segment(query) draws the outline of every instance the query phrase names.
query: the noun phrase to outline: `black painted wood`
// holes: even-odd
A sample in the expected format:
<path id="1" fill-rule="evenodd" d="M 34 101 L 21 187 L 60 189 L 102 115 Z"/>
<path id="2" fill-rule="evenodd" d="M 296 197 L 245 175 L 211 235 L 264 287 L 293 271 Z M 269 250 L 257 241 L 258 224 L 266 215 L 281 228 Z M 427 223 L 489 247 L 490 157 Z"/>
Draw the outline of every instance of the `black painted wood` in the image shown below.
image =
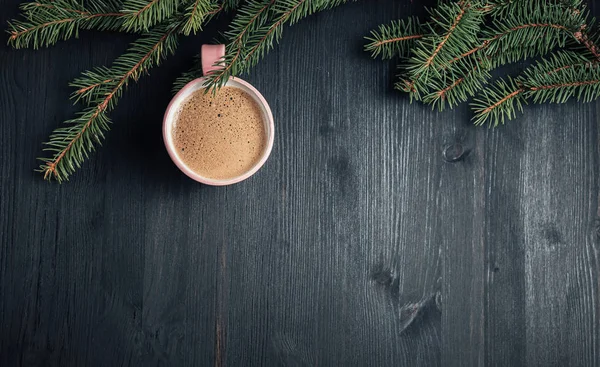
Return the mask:
<path id="1" fill-rule="evenodd" d="M 362 50 L 362 36 L 380 23 L 405 15 L 424 12 L 420 3 L 381 1 L 371 4 L 355 3 L 313 16 L 286 30 L 283 41 L 247 78 L 272 104 L 277 130 L 273 155 L 258 174 L 242 184 L 221 188 L 200 186 L 179 173 L 162 147 L 161 122 L 173 79 L 190 66 L 192 56 L 227 20 L 215 21 L 202 35 L 183 40 L 178 54 L 129 89 L 112 116 L 115 122 L 105 144 L 66 185 L 44 183 L 33 171 L 42 143 L 56 125 L 73 114 L 67 83 L 85 69 L 110 62 L 125 49 L 132 36 L 91 33 L 40 51 L 0 49 L 0 339 L 0 366 L 275 366 L 437 366 L 524 365 L 600 366 L 599 226 L 600 127 L 596 103 L 527 107 L 523 117 L 499 129 L 473 128 L 467 106 L 437 114 L 391 90 L 393 65 L 371 60 Z M 17 14 L 18 0 L 2 0 L 1 24 Z"/>

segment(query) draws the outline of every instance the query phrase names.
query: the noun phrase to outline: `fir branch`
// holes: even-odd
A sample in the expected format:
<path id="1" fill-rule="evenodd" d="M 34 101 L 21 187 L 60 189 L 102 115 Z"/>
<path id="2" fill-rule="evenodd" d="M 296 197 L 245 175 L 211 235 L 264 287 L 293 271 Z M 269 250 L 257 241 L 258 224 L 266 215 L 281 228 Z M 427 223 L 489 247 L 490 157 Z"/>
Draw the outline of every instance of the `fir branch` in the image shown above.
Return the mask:
<path id="1" fill-rule="evenodd" d="M 372 41 L 365 45 L 365 51 L 371 52 L 371 56 L 374 58 L 381 55 L 383 59 L 389 59 L 396 56 L 407 57 L 410 50 L 414 45 L 415 41 L 423 37 L 424 33 L 421 25 L 417 17 L 410 17 L 406 20 L 401 20 L 393 21 L 388 24 L 382 25 L 376 30 L 371 31 L 370 36 L 365 37 L 365 40 Z"/>
<path id="2" fill-rule="evenodd" d="M 463 65 L 461 69 L 448 73 L 443 74 L 443 78 L 432 78 L 429 83 L 430 90 L 423 98 L 423 103 L 431 104 L 433 109 L 444 110 L 446 103 L 450 109 L 462 102 L 465 102 L 483 87 L 491 76 L 488 71 L 489 67 L 488 62 L 481 60 L 476 66 L 470 66 L 467 64 Z"/>
<path id="3" fill-rule="evenodd" d="M 185 10 L 185 14 L 186 20 L 183 25 L 182 32 L 185 35 L 192 33 L 196 34 L 205 22 L 206 18 L 217 13 L 222 10 L 226 3 L 221 2 L 221 5 L 217 5 L 215 1 L 209 0 L 193 0 Z"/>
<path id="4" fill-rule="evenodd" d="M 180 0 L 125 0 L 121 10 L 125 14 L 124 19 L 123 29 L 127 31 L 145 31 L 174 15 L 177 9 L 180 4 Z"/>
<path id="5" fill-rule="evenodd" d="M 420 95 L 428 90 L 428 79 L 433 77 L 442 78 L 441 72 L 458 56 L 472 48 L 479 42 L 477 36 L 483 21 L 484 13 L 481 9 L 481 3 L 477 1 L 464 1 L 456 3 L 442 3 L 436 8 L 430 11 L 432 22 L 427 24 L 427 35 L 416 41 L 412 56 L 409 60 L 406 68 L 409 78 L 404 84 L 404 89 L 411 93 L 411 98 L 421 99 Z"/>
<path id="6" fill-rule="evenodd" d="M 77 89 L 72 95 L 72 99 L 88 101 L 93 97 L 96 90 L 104 85 L 111 83 L 114 79 L 108 76 L 112 72 L 106 68 L 100 67 L 93 71 L 84 72 L 82 77 L 69 84 Z M 199 57 L 194 68 L 180 77 L 176 79 L 175 85 L 178 86 L 182 78 L 186 81 L 180 86 L 182 87 L 187 83 L 188 79 L 192 80 L 196 78 L 196 75 L 201 74 L 201 66 L 200 68 Z M 183 30 L 189 21 L 189 14 L 184 16 L 174 17 L 170 24 L 178 32 L 183 33 Z M 221 2 L 220 6 L 213 6 L 213 9 L 206 13 L 204 18 L 203 23 L 207 23 L 210 19 L 225 8 L 225 3 Z"/>
<path id="7" fill-rule="evenodd" d="M 522 79 L 523 81 L 523 88 L 527 90 L 527 96 L 535 103 L 565 103 L 569 98 L 576 97 L 579 102 L 589 102 L 600 97 L 600 64 L 585 62 L 576 55 L 564 52 L 546 60 L 542 60 L 524 71 Z"/>
<path id="8" fill-rule="evenodd" d="M 282 36 L 283 26 L 287 23 L 293 24 L 305 17 L 318 11 L 328 9 L 346 2 L 348 0 L 250 0 L 245 6 L 241 8 L 238 15 L 232 22 L 230 30 L 225 34 L 229 41 L 226 47 L 226 56 L 216 64 L 221 68 L 207 76 L 206 84 L 210 89 L 215 90 L 223 86 L 232 75 L 237 75 L 246 72 L 258 62 L 269 50 L 273 48 L 274 42 L 278 42 Z M 179 84 L 184 80 L 180 79 Z"/>
<path id="9" fill-rule="evenodd" d="M 454 58 L 449 64 L 473 55 L 480 59 L 486 57 L 494 62 L 489 66 L 494 68 L 507 63 L 514 62 L 530 57 L 543 55 L 549 52 L 554 48 L 565 46 L 570 35 L 574 40 L 580 41 L 586 38 L 580 33 L 586 26 L 586 14 L 583 8 L 572 8 L 576 6 L 580 6 L 581 0 L 565 0 L 552 4 L 547 0 L 503 0 L 493 5 L 502 7 L 501 17 L 495 20 L 491 27 L 486 28 L 482 35 L 483 39 L 480 44 Z"/>
<path id="10" fill-rule="evenodd" d="M 248 35 L 255 31 L 258 27 L 266 22 L 271 8 L 276 0 L 251 0 L 240 9 L 238 14 L 231 23 L 231 29 L 224 34 L 230 41 L 226 46 L 226 54 L 224 58 L 220 63 L 222 67 L 218 72 L 211 74 L 212 78 L 210 83 L 217 87 L 224 85 L 231 75 L 236 75 L 240 73 L 242 69 L 241 65 L 242 63 L 241 58 L 244 46 L 248 39 Z M 202 69 L 197 66 L 176 80 L 175 88 L 178 89 L 197 77 L 202 76 Z"/>
<path id="11" fill-rule="evenodd" d="M 251 65 L 255 65 L 268 49 L 273 47 L 273 40 L 279 41 L 282 33 L 282 25 L 289 20 L 292 24 L 299 20 L 302 16 L 307 16 L 316 10 L 311 5 L 311 0 L 283 0 L 282 3 L 275 3 L 274 13 L 279 13 L 275 22 L 267 27 L 263 27 L 257 31 L 258 39 L 244 57 L 244 62 L 250 62 Z"/>
<path id="12" fill-rule="evenodd" d="M 509 77 L 506 81 L 501 79 L 492 85 L 482 91 L 481 95 L 475 98 L 471 105 L 475 113 L 473 118 L 476 125 L 481 125 L 488 121 L 495 126 L 501 123 L 504 124 L 505 119 L 512 120 L 516 115 L 517 109 L 522 112 L 523 106 L 527 101 L 523 94 L 526 90 L 521 87 L 517 81 Z"/>
<path id="13" fill-rule="evenodd" d="M 582 6 L 583 0 L 488 0 L 486 5 L 484 7 L 488 14 L 497 19 L 501 19 L 507 17 L 519 17 L 525 15 L 530 15 L 534 11 L 543 8 L 561 11 L 565 9 L 578 9 Z"/>
<path id="14" fill-rule="evenodd" d="M 539 5 L 537 1 L 533 1 L 529 6 L 522 5 L 521 9 L 526 10 L 493 21 L 492 25 L 483 32 L 484 42 L 480 47 L 489 56 L 493 55 L 496 65 L 519 61 L 530 57 L 542 55 L 557 47 L 564 47 L 568 38 L 573 36 L 585 26 L 585 12 L 566 11 L 564 7 L 558 6 Z"/>
<path id="15" fill-rule="evenodd" d="M 242 1 L 243 0 L 223 0 L 222 5 L 224 10 L 227 11 L 235 9 L 237 9 Z"/>
<path id="16" fill-rule="evenodd" d="M 100 144 L 105 132 L 109 129 L 109 119 L 106 113 L 113 109 L 123 90 L 131 80 L 135 81 L 152 66 L 156 65 L 169 54 L 173 53 L 177 45 L 178 27 L 171 24 L 157 26 L 132 44 L 129 50 L 115 61 L 110 68 L 100 68 L 87 72 L 72 84 L 86 90 L 83 97 L 89 106 L 74 119 L 64 122 L 69 126 L 56 129 L 50 137 L 46 151 L 54 152 L 51 158 L 39 158 L 43 163 L 40 167 L 45 179 L 54 178 L 60 182 L 67 179 L 95 148 L 96 144 Z M 98 80 L 104 81 L 98 84 Z"/>
<path id="17" fill-rule="evenodd" d="M 563 103 L 575 96 L 579 101 L 588 102 L 600 97 L 600 63 L 591 62 L 575 52 L 561 50 L 548 59 L 543 59 L 525 70 L 523 74 L 516 79 L 499 80 L 491 87 L 483 91 L 482 95 L 476 98 L 472 104 L 475 113 L 474 122 L 478 125 L 488 122 L 494 126 L 516 117 L 516 107 L 522 112 L 522 105 L 530 100 L 536 103 L 550 102 L 555 103 Z"/>
<path id="18" fill-rule="evenodd" d="M 587 51 L 591 54 L 596 61 L 600 61 L 600 50 L 597 45 L 597 41 L 592 40 L 587 30 L 587 26 L 588 25 L 584 24 L 579 31 L 574 33 L 574 37 L 578 42 L 584 46 Z M 593 37 L 596 38 L 598 37 Z"/>
<path id="19" fill-rule="evenodd" d="M 95 3 L 86 8 L 77 2 L 69 0 L 39 1 L 21 4 L 24 19 L 9 22 L 9 38 L 8 43 L 15 48 L 33 47 L 35 49 L 52 45 L 61 40 L 66 40 L 72 37 L 77 38 L 80 29 L 117 30 L 122 26 L 122 18 L 124 14 L 118 11 L 118 3 L 108 1 Z"/>

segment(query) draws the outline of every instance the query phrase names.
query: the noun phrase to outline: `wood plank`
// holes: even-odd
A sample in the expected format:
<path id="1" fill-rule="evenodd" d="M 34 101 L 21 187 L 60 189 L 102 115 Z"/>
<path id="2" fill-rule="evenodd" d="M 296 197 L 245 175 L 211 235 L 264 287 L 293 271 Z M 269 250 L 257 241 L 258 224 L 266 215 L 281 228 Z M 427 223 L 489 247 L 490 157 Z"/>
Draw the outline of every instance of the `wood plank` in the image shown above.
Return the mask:
<path id="1" fill-rule="evenodd" d="M 251 180 L 259 182 L 253 194 L 261 200 L 261 208 L 247 207 L 248 213 L 225 223 L 231 239 L 227 244 L 231 256 L 229 272 L 231 279 L 227 335 L 227 364 L 235 365 L 440 365 L 440 313 L 434 300 L 440 291 L 440 246 L 431 234 L 437 213 L 435 199 L 437 181 L 430 178 L 439 168 L 440 158 L 435 137 L 439 125 L 407 123 L 411 121 L 429 121 L 434 115 L 425 107 L 407 104 L 407 100 L 389 89 L 393 71 L 384 62 L 371 60 L 362 50 L 362 37 L 371 29 L 407 7 L 399 6 L 365 8 L 356 3 L 313 16 L 285 31 L 283 43 L 247 77 L 273 102 L 277 132 L 273 155 L 262 172 Z M 268 224 L 248 223 L 248 218 L 269 216 Z M 353 23 L 340 25 L 337 20 L 355 18 Z M 269 65 L 279 65 L 275 79 Z M 286 95 L 285 103 L 278 102 Z"/>
<path id="2" fill-rule="evenodd" d="M 311 17 L 285 30 L 282 42 L 246 78 L 270 101 L 276 120 L 276 142 L 271 158 L 259 173 L 244 183 L 224 188 L 200 186 L 177 171 L 162 146 L 161 123 L 173 79 L 191 65 L 191 56 L 229 20 L 221 17 L 201 35 L 184 39 L 177 55 L 129 89 L 112 115 L 114 123 L 104 146 L 65 185 L 46 184 L 33 172 L 41 144 L 57 124 L 73 115 L 67 83 L 86 68 L 109 63 L 135 37 L 88 33 L 48 49 L 14 51 L 0 44 L 0 328 L 0 366 L 53 365 L 233 366 L 240 365 L 354 365 L 399 366 L 533 365 L 598 366 L 600 362 L 599 254 L 600 250 L 600 133 L 597 103 L 529 106 L 521 118 L 495 130 L 470 126 L 467 106 L 439 114 L 391 89 L 395 65 L 370 59 L 363 51 L 363 35 L 383 22 L 423 11 L 421 2 L 385 2 L 370 7 L 358 1 Z M 17 0 L 4 0 L 1 24 L 17 12 Z"/>
<path id="3" fill-rule="evenodd" d="M 525 254 L 525 267 L 527 344 L 536 347 L 527 349 L 527 362 L 531 365 L 545 365 L 557 361 L 564 365 L 599 365 L 598 354 L 599 325 L 598 320 L 598 259 L 594 253 L 596 243 L 591 235 L 596 217 L 598 192 L 598 166 L 593 164 L 597 146 L 596 122 L 590 110 L 584 111 L 576 107 L 552 106 L 539 110 L 539 119 L 531 123 L 524 122 L 525 147 L 521 162 L 522 166 L 521 182 L 523 195 L 520 213 L 523 219 Z M 552 348 L 553 345 L 570 345 L 570 348 Z M 564 325 L 574 326 L 564 331 Z"/>
<path id="4" fill-rule="evenodd" d="M 485 251 L 485 270 L 481 275 L 485 281 L 485 325 L 486 365 L 526 365 L 526 322 L 524 302 L 525 296 L 525 283 L 523 226 L 519 214 L 522 197 L 521 185 L 518 179 L 521 171 L 520 160 L 523 150 L 522 128 L 523 122 L 513 121 L 498 129 L 487 129 L 483 138 L 483 153 L 481 159 L 485 162 L 483 171 L 485 192 L 485 237 L 484 241 Z"/>
<path id="5" fill-rule="evenodd" d="M 437 143 L 437 164 L 441 168 L 436 189 L 436 203 L 438 207 L 435 237 L 441 247 L 443 262 L 442 280 L 443 284 L 442 297 L 442 364 L 450 366 L 476 366 L 483 365 L 484 355 L 484 276 L 485 271 L 484 256 L 485 251 L 484 234 L 485 223 L 483 214 L 485 206 L 484 196 L 482 147 L 484 143 L 481 130 L 474 129 L 469 120 L 470 112 L 466 106 L 459 106 L 456 111 L 441 113 L 431 119 L 437 119 L 441 126 L 436 135 Z"/>

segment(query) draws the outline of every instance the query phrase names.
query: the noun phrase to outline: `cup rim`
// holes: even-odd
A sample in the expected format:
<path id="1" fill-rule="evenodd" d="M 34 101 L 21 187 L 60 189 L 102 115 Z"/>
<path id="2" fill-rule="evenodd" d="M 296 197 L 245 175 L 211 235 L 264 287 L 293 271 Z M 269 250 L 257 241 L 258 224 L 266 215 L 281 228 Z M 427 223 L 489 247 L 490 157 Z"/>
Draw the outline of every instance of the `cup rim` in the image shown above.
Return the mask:
<path id="1" fill-rule="evenodd" d="M 179 157 L 176 152 L 172 139 L 169 138 L 174 119 L 167 119 L 176 102 L 180 100 L 187 90 L 201 84 L 200 89 L 204 89 L 205 77 L 200 77 L 188 83 L 173 97 L 168 106 L 163 117 L 163 140 L 168 153 L 171 159 L 184 174 L 196 181 L 207 185 L 216 186 L 222 186 L 234 184 L 245 180 L 256 173 L 264 164 L 270 155 L 273 146 L 274 138 L 274 121 L 272 112 L 267 102 L 260 92 L 249 83 L 240 78 L 235 77 L 231 77 L 225 85 L 234 87 L 234 83 L 240 84 L 249 90 L 263 107 L 268 121 L 269 132 L 266 146 L 258 162 L 249 170 L 243 174 L 229 179 L 224 180 L 208 178 L 198 174 L 189 168 Z"/>

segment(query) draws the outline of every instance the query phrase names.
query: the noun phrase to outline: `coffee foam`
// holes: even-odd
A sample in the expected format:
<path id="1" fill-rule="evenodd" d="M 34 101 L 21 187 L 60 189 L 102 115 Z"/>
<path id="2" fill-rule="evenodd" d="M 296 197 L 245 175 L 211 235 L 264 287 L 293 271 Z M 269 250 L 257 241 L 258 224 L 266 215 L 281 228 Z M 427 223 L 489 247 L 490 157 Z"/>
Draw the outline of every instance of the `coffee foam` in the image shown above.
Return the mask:
<path id="1" fill-rule="evenodd" d="M 214 96 L 201 89 L 194 92 L 181 104 L 172 129 L 173 142 L 178 156 L 189 168 L 202 176 L 213 179 L 230 179 L 241 175 L 249 171 L 259 160 L 266 146 L 267 139 L 262 110 L 255 100 L 241 89 L 232 87 L 223 87 Z"/>

